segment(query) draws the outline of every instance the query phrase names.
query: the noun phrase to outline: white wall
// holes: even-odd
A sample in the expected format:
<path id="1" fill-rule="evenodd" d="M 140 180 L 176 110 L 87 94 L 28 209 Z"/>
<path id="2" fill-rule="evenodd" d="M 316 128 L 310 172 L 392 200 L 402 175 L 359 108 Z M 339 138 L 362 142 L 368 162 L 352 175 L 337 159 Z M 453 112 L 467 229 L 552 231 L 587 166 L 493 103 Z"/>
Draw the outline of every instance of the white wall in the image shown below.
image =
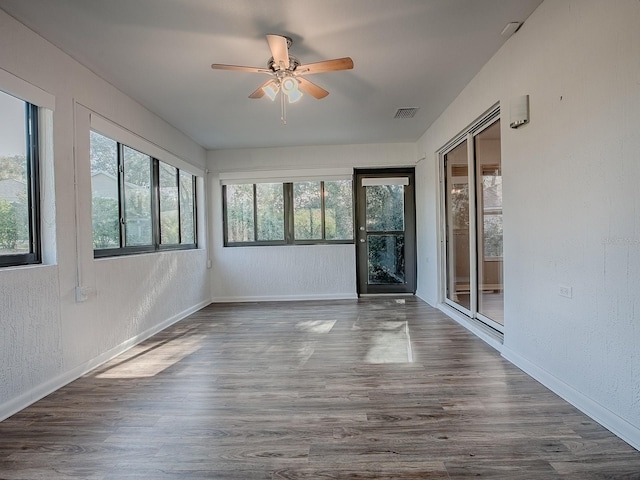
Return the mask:
<path id="1" fill-rule="evenodd" d="M 204 150 L 187 137 L 142 107 L 0 10 L 0 69 L 55 96 L 52 131 L 44 132 L 53 146 L 50 156 L 44 160 L 43 192 L 46 200 L 44 207 L 45 265 L 0 269 L 0 419 L 6 417 L 147 336 L 209 302 L 210 290 L 205 243 L 197 250 L 153 254 L 98 260 L 93 259 L 91 241 L 91 198 L 88 150 L 88 111 L 93 111 L 187 162 L 197 170 L 204 170 L 206 155 Z M 76 285 L 88 287 L 89 298 L 80 304 L 75 301 Z M 77 154 L 74 159 L 74 135 L 78 135 Z"/>
<path id="2" fill-rule="evenodd" d="M 277 247 L 223 247 L 221 191 L 219 174 L 231 172 L 255 172 L 256 176 L 277 177 L 280 170 L 302 176 L 307 172 L 322 169 L 328 173 L 359 167 L 410 166 L 416 163 L 415 144 L 377 144 L 372 145 L 317 146 L 303 147 L 221 150 L 209 152 L 208 158 L 210 190 L 213 265 L 212 274 L 212 298 L 217 301 L 289 300 L 356 298 L 355 248 L 354 244 L 344 245 L 296 245 Z"/>
<path id="3" fill-rule="evenodd" d="M 546 0 L 519 31 L 497 53 L 418 142 L 418 151 L 429 152 L 418 168 L 419 206 L 419 295 L 431 303 L 438 302 L 438 235 L 431 228 L 438 220 L 436 151 L 498 100 L 502 109 L 502 154 L 504 189 L 505 319 L 503 355 L 585 411 L 636 447 L 640 446 L 640 304 L 637 288 L 640 283 L 640 193 L 640 164 L 640 3 L 636 0 Z M 531 123 L 517 130 L 509 129 L 509 100 L 523 94 L 530 95 Z M 572 286 L 573 298 L 559 297 L 558 285 Z"/>

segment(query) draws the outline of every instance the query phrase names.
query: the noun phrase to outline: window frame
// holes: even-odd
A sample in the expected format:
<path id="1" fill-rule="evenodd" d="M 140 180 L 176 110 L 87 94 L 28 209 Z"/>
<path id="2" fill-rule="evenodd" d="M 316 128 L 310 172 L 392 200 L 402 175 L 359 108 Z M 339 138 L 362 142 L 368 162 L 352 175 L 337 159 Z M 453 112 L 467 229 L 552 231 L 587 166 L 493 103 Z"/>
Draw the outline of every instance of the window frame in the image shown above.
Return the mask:
<path id="1" fill-rule="evenodd" d="M 479 212 L 484 216 L 486 212 L 483 205 L 479 203 L 482 197 L 478 193 L 480 180 L 483 175 L 478 176 L 478 162 L 476 140 L 483 132 L 502 120 L 500 105 L 495 104 L 473 123 L 468 126 L 450 141 L 437 151 L 439 175 L 439 210 L 440 226 L 439 230 L 440 246 L 439 277 L 439 297 L 442 304 L 465 315 L 469 320 L 489 329 L 500 339 L 504 333 L 504 318 L 490 318 L 483 308 L 483 291 L 481 287 L 482 263 L 479 253 L 479 246 L 484 247 L 478 239 L 483 227 Z M 468 283 L 466 277 L 459 280 L 463 287 L 468 284 L 468 298 L 464 303 L 456 299 L 457 268 L 453 238 L 453 219 L 448 197 L 455 175 L 449 171 L 448 156 L 457 148 L 465 143 L 464 164 L 466 171 L 465 179 L 468 186 L 467 212 L 468 224 L 465 228 L 468 238 L 464 244 L 467 248 L 468 257 L 463 257 L 460 266 L 468 267 Z M 489 257 L 490 262 L 504 262 L 504 257 Z M 503 279 L 500 289 L 505 289 Z M 501 145 L 504 138 L 500 135 Z M 467 292 L 460 290 L 463 295 Z M 501 205 L 500 212 L 504 211 Z"/>
<path id="2" fill-rule="evenodd" d="M 29 214 L 29 252 L 25 253 L 5 254 L 0 254 L 0 267 L 33 265 L 42 263 L 41 205 L 40 200 L 40 170 L 39 107 L 23 99 L 2 91 L 2 93 L 13 97 L 25 103 L 25 131 L 27 140 L 26 151 L 26 166 L 27 206 Z"/>
<path id="3" fill-rule="evenodd" d="M 168 162 L 159 159 L 138 148 L 130 146 L 112 137 L 92 128 L 91 131 L 117 143 L 118 197 L 118 231 L 119 247 L 111 248 L 94 248 L 94 258 L 103 258 L 165 251 L 198 249 L 197 203 L 196 176 Z M 159 178 L 160 162 L 175 168 L 176 172 L 178 195 L 178 201 L 180 197 L 180 184 L 179 180 L 181 172 L 191 175 L 192 185 L 193 220 L 193 243 L 161 244 L 160 205 L 160 183 Z M 126 245 L 126 214 L 124 152 L 125 147 L 149 157 L 150 165 L 150 196 L 151 243 L 147 245 Z M 179 242 L 182 238 L 182 224 L 180 220 L 180 206 L 178 206 L 178 218 Z"/>
<path id="4" fill-rule="evenodd" d="M 154 165 L 157 165 L 158 174 L 156 178 L 158 178 L 158 188 L 156 188 L 157 195 L 157 213 L 158 223 L 157 221 L 159 250 L 176 250 L 197 248 L 197 215 L 196 176 L 177 167 L 161 160 L 155 159 Z M 161 226 L 161 207 L 159 177 L 160 162 L 176 169 L 177 205 L 178 239 L 178 243 L 162 243 Z M 190 175 L 192 188 L 191 202 L 193 206 L 193 237 L 194 241 L 191 243 L 182 243 L 183 238 L 182 219 L 181 183 L 180 178 L 181 173 L 186 173 Z"/>
<path id="5" fill-rule="evenodd" d="M 253 218 L 253 241 L 229 241 L 228 236 L 228 227 L 227 189 L 227 185 L 222 185 L 223 207 L 223 223 L 224 247 L 251 246 L 280 246 L 288 244 L 287 228 L 288 208 L 288 204 L 286 192 L 283 182 L 283 203 L 284 207 L 283 212 L 284 238 L 281 240 L 257 240 L 258 234 L 257 187 L 258 183 L 272 184 L 277 184 L 281 182 L 260 182 L 252 184 Z"/>
<path id="6" fill-rule="evenodd" d="M 291 201 L 292 217 L 291 234 L 293 238 L 292 243 L 300 245 L 327 244 L 351 244 L 355 243 L 355 239 L 354 204 L 355 206 L 354 197 L 353 179 L 350 179 L 351 185 L 351 192 L 352 238 L 350 239 L 326 239 L 326 195 L 325 182 L 335 181 L 337 180 L 320 180 L 320 197 L 321 219 L 322 239 L 295 239 L 295 226 L 294 222 L 295 218 L 293 214 L 295 211 L 293 201 L 293 183 L 306 183 L 305 179 L 299 182 L 292 182 L 290 187 L 291 193 Z"/>
<path id="7" fill-rule="evenodd" d="M 239 182 L 235 184 L 253 185 L 254 241 L 229 241 L 228 232 L 227 184 L 222 184 L 223 237 L 223 247 L 271 246 L 304 245 L 355 244 L 354 222 L 352 222 L 352 239 L 326 239 L 325 186 L 325 181 L 333 180 L 311 180 L 302 178 L 298 181 L 290 181 L 276 182 L 272 181 L 256 182 Z M 321 213 L 322 239 L 295 239 L 294 210 L 294 183 L 304 183 L 310 181 L 320 181 L 321 185 Z M 284 211 L 283 225 L 284 229 L 284 240 L 256 240 L 258 231 L 256 185 L 261 183 L 282 184 L 283 191 Z M 343 178 L 351 182 L 351 215 L 354 219 L 353 179 Z"/>

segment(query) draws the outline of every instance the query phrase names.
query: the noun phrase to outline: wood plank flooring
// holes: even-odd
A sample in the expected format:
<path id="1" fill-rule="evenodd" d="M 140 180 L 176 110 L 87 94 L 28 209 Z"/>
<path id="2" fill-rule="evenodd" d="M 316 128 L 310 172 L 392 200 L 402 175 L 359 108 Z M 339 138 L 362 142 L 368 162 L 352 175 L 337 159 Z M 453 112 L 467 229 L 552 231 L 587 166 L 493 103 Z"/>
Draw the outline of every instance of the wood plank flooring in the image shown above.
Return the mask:
<path id="1" fill-rule="evenodd" d="M 0 478 L 6 480 L 73 479 L 102 480 L 137 479 L 456 479 L 640 479 L 640 454 L 500 357 L 498 353 L 458 325 L 415 297 L 350 301 L 211 305 L 0 424 Z"/>

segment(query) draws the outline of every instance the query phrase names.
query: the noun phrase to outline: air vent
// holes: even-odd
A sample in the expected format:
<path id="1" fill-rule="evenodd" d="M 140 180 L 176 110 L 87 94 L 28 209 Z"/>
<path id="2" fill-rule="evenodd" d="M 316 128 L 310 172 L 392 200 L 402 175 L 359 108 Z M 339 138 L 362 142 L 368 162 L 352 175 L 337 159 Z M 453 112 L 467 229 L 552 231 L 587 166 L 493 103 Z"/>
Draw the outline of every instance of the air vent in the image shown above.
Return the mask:
<path id="1" fill-rule="evenodd" d="M 414 107 L 412 108 L 399 108 L 396 112 L 394 116 L 395 119 L 413 118 L 419 109 Z"/>

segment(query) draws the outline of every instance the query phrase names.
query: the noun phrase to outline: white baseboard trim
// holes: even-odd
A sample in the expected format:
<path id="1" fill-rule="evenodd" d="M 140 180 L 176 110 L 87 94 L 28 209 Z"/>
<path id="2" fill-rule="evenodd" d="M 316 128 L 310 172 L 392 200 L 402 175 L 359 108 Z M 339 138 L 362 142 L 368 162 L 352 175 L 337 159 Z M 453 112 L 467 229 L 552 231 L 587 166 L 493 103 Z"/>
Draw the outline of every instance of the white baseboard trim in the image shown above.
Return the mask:
<path id="1" fill-rule="evenodd" d="M 437 301 L 434 299 L 428 299 L 428 296 L 421 291 L 420 290 L 416 290 L 415 296 L 419 298 L 430 306 L 434 308 L 437 308 Z"/>
<path id="2" fill-rule="evenodd" d="M 303 295 L 289 295 L 281 296 L 277 295 L 271 296 L 245 296 L 223 297 L 214 297 L 211 303 L 231 303 L 266 302 L 289 301 L 303 301 L 326 300 L 351 300 L 359 298 L 356 293 L 351 293 L 349 294 L 325 294 Z"/>
<path id="3" fill-rule="evenodd" d="M 171 317 L 92 359 L 65 372 L 0 405 L 0 422 L 71 382 L 77 379 L 136 345 L 210 304 L 212 302 L 207 300 L 185 310 Z"/>
<path id="4" fill-rule="evenodd" d="M 501 352 L 503 348 L 502 335 L 478 321 L 473 320 L 455 309 L 446 304 L 438 304 L 436 308 L 437 308 L 449 317 L 478 337 L 499 352 Z"/>
<path id="5" fill-rule="evenodd" d="M 640 451 L 640 428 L 636 427 L 608 409 L 577 390 L 507 347 L 502 347 L 502 356 L 533 378 L 575 407 L 636 449 Z"/>

